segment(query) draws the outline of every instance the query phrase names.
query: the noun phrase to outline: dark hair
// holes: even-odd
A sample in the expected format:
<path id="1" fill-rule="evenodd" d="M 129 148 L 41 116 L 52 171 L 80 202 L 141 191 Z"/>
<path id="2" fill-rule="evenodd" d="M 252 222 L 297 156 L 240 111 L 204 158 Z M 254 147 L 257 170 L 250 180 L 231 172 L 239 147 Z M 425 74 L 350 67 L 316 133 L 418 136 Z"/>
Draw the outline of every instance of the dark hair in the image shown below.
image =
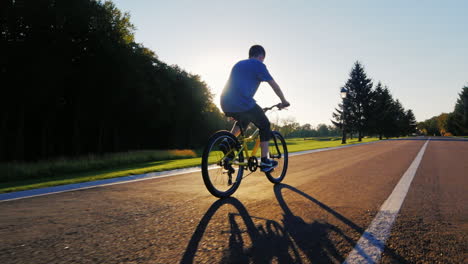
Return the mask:
<path id="1" fill-rule="evenodd" d="M 262 46 L 258 45 L 253 45 L 249 50 L 249 58 L 256 57 L 260 56 L 261 55 L 265 56 L 266 54 L 265 50 Z"/>

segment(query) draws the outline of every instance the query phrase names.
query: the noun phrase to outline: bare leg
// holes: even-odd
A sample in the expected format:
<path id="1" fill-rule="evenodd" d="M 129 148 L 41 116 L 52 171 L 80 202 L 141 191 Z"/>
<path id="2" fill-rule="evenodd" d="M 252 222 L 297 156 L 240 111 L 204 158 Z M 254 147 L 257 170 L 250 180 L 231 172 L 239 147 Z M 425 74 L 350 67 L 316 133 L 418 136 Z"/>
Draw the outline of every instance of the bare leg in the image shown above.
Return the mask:
<path id="1" fill-rule="evenodd" d="M 235 124 L 231 130 L 231 133 L 235 135 L 236 137 L 239 136 L 241 131 L 240 132 L 240 127 L 236 125 Z"/>
<path id="2" fill-rule="evenodd" d="M 261 143 L 260 141 L 261 153 L 261 157 L 263 158 L 267 158 L 268 156 L 269 148 L 268 150 L 269 145 L 269 141 L 262 141 Z"/>

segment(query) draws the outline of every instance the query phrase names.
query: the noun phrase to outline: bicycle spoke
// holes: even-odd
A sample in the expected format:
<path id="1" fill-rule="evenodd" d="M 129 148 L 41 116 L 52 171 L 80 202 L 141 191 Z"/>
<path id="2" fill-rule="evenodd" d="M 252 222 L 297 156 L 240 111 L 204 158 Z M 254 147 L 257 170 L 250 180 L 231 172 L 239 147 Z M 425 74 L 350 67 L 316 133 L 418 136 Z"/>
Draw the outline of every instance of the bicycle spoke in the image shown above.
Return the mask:
<path id="1" fill-rule="evenodd" d="M 240 153 L 233 147 L 237 145 L 237 139 L 231 134 L 226 131 L 217 132 L 210 140 L 208 145 L 203 154 L 202 161 L 202 172 L 204 181 L 207 188 L 212 194 L 218 197 L 224 197 L 228 196 L 236 190 L 242 178 L 243 167 L 237 165 L 242 157 L 242 153 Z"/>

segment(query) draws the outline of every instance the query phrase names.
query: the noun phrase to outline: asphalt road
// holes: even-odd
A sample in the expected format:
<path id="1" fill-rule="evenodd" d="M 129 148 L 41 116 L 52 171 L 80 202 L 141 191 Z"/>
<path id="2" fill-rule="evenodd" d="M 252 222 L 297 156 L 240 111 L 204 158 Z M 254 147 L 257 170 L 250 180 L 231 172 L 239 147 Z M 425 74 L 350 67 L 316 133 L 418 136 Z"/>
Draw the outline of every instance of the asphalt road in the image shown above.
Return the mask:
<path id="1" fill-rule="evenodd" d="M 211 196 L 205 188 L 199 172 L 163 178 L 62 193 L 11 201 L 0 202 L 0 263 L 222 263 L 342 263 L 374 218 L 425 142 L 421 140 L 403 140 L 378 143 L 291 157 L 288 173 L 282 184 L 274 186 L 259 172 L 246 177 L 232 198 L 219 200 Z M 380 263 L 468 263 L 468 142 L 437 140 L 429 143 L 383 252 Z"/>

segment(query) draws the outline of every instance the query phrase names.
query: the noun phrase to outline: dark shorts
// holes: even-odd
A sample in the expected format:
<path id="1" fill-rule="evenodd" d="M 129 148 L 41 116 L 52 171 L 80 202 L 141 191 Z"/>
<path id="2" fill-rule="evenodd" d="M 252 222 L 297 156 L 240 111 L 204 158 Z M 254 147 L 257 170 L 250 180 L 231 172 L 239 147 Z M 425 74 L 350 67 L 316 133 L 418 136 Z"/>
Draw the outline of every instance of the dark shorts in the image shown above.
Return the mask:
<path id="1" fill-rule="evenodd" d="M 248 125 L 252 122 L 255 126 L 259 128 L 260 141 L 264 142 L 265 141 L 269 141 L 271 134 L 270 123 L 268 119 L 260 106 L 256 105 L 253 108 L 245 112 L 226 112 L 225 115 L 229 117 L 232 117 L 237 120 L 235 126 L 239 124 L 241 125 L 242 129 L 246 129 Z"/>

